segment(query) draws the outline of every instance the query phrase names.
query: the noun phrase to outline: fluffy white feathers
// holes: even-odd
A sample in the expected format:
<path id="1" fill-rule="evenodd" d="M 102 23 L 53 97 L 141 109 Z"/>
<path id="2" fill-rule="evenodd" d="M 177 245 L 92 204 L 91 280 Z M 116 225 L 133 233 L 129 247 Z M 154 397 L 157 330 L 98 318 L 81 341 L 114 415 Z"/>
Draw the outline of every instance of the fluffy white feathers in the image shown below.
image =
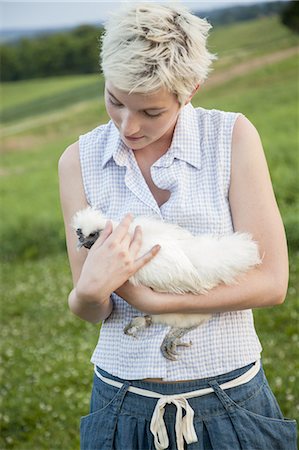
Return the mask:
<path id="1" fill-rule="evenodd" d="M 190 232 L 175 225 L 160 221 L 153 218 L 140 216 L 135 218 L 130 227 L 129 232 L 133 234 L 136 225 L 141 225 L 143 233 L 143 242 L 140 251 L 141 256 L 158 243 L 162 247 L 156 256 L 133 276 L 129 280 L 135 285 L 144 285 L 160 292 L 183 293 L 188 292 L 195 293 L 204 293 L 221 283 L 230 284 L 234 283 L 236 278 L 261 262 L 257 244 L 252 239 L 250 235 L 245 233 L 234 233 L 230 235 L 222 236 L 205 235 L 193 236 Z M 72 226 L 85 237 L 104 229 L 107 219 L 98 211 L 89 207 L 84 210 L 77 212 L 73 219 Z M 151 322 L 160 323 L 176 327 L 189 329 L 209 319 L 211 315 L 195 314 L 164 314 L 151 316 Z M 133 335 L 147 323 L 140 324 L 140 316 L 131 327 L 127 327 L 126 332 Z M 118 225 L 113 222 L 113 228 Z"/>
<path id="2" fill-rule="evenodd" d="M 98 211 L 90 207 L 84 209 L 77 212 L 74 216 L 72 220 L 72 227 L 76 230 L 81 229 L 84 236 L 88 236 L 92 233 L 97 230 L 103 230 L 107 221 L 107 219 Z"/>
<path id="3" fill-rule="evenodd" d="M 182 292 L 202 293 L 211 289 L 220 283 L 232 284 L 238 275 L 248 270 L 252 267 L 260 263 L 260 259 L 257 245 L 252 239 L 250 235 L 245 233 L 235 233 L 220 237 L 209 235 L 194 236 L 188 231 L 178 226 L 157 220 L 149 217 L 142 216 L 134 218 L 129 231 L 133 234 L 136 225 L 141 225 L 143 233 L 143 243 L 140 251 L 140 255 L 144 254 L 156 244 L 160 244 L 161 249 L 154 259 L 137 272 L 130 280 L 135 285 L 144 285 L 161 292 L 184 293 Z M 100 212 L 89 207 L 76 213 L 73 219 L 72 225 L 74 229 L 81 229 L 84 236 L 88 236 L 92 233 L 103 230 L 107 220 Z M 113 222 L 113 227 L 117 226 L 117 222 Z"/>

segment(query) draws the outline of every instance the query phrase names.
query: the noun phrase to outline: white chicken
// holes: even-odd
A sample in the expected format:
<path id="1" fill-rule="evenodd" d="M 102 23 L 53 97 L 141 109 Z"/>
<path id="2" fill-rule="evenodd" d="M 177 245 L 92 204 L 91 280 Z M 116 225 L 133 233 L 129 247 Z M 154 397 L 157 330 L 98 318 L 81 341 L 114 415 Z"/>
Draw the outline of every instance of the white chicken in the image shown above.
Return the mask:
<path id="1" fill-rule="evenodd" d="M 185 229 L 173 224 L 168 223 L 146 216 L 139 216 L 134 219 L 130 226 L 129 232 L 133 235 L 136 225 L 142 226 L 143 240 L 139 254 L 142 255 L 151 249 L 154 245 L 158 244 L 162 247 L 156 256 L 128 280 L 134 285 L 143 285 L 159 292 L 200 294 L 205 293 L 219 284 L 224 283 L 228 285 L 233 284 L 238 276 L 261 263 L 257 244 L 248 233 L 234 233 L 222 236 L 204 235 L 195 236 Z M 161 345 L 161 350 L 164 357 L 173 360 L 177 359 L 177 346 L 188 346 L 192 344 L 180 342 L 181 337 L 209 319 L 212 315 L 195 313 L 181 314 L 169 314 L 137 316 L 123 329 L 126 334 L 136 337 L 140 330 L 155 323 L 171 326 Z M 99 210 L 89 207 L 76 213 L 73 218 L 72 225 L 78 235 L 78 247 L 90 248 L 103 230 L 108 219 Z M 117 222 L 112 221 L 113 229 L 117 226 Z"/>

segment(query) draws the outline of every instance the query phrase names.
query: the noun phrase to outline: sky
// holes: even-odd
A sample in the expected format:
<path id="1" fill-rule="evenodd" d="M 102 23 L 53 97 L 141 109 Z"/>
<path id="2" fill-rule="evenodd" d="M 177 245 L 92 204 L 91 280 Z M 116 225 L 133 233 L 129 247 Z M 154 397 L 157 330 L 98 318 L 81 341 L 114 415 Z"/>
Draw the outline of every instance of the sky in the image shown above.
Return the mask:
<path id="1" fill-rule="evenodd" d="M 98 0 L 93 2 L 81 0 L 82 1 L 66 1 L 52 0 L 51 2 L 42 0 L 30 1 L 22 1 L 0 0 L 0 27 L 3 30 L 19 30 L 49 28 L 58 28 L 66 26 L 75 26 L 84 23 L 100 24 L 106 19 L 109 12 L 118 8 L 121 3 L 132 3 L 132 0 L 108 1 Z M 194 0 L 192 1 L 182 0 L 180 1 L 193 11 L 205 11 L 211 9 L 234 5 L 244 5 L 268 1 L 272 0 L 244 0 L 226 1 L 212 0 L 208 1 L 202 0 Z M 163 2 L 168 0 L 159 0 Z"/>

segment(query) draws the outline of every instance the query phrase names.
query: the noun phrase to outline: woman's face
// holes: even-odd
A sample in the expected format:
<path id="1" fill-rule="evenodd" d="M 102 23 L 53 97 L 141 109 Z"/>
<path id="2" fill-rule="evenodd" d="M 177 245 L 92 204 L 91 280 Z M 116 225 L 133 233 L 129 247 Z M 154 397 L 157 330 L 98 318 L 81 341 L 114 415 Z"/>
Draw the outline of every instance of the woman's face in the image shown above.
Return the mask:
<path id="1" fill-rule="evenodd" d="M 165 147 L 165 151 L 169 147 L 171 142 L 173 133 L 180 109 L 180 105 L 175 95 L 162 88 L 154 93 L 145 94 L 137 93 L 128 94 L 127 92 L 118 89 L 110 82 L 106 80 L 105 91 L 105 102 L 107 111 L 110 117 L 119 131 L 122 139 L 127 146 L 134 150 L 142 149 L 154 144 L 160 148 Z"/>

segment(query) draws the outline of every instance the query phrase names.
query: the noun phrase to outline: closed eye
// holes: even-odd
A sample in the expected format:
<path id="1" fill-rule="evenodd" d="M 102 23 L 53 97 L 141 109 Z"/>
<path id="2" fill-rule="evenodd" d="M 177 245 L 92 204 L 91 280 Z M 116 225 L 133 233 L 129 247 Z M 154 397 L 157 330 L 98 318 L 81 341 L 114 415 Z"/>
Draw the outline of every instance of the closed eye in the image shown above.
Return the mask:
<path id="1" fill-rule="evenodd" d="M 153 112 L 155 111 L 155 107 L 153 110 L 149 109 L 150 110 L 144 110 L 142 111 L 145 116 L 152 118 L 157 118 L 161 116 L 165 111 L 164 110 L 157 112 Z M 107 91 L 109 95 L 108 99 L 109 103 L 115 107 L 120 107 L 125 106 L 121 103 L 107 90 Z M 157 110 L 159 109 L 158 107 Z"/>
<path id="2" fill-rule="evenodd" d="M 144 114 L 149 117 L 154 118 L 160 117 L 163 113 L 164 112 L 155 113 L 157 114 L 152 114 L 146 111 L 144 111 Z"/>
<path id="3" fill-rule="evenodd" d="M 116 99 L 109 97 L 109 102 L 114 106 L 123 106 L 122 104 L 114 100 Z"/>

